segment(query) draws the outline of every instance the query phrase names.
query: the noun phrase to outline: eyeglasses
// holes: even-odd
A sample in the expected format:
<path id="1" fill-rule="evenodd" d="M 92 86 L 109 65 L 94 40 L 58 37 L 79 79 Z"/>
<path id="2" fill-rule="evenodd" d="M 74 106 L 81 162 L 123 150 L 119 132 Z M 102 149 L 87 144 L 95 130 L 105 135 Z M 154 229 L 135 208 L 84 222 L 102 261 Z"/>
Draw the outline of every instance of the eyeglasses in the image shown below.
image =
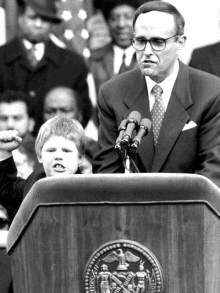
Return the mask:
<path id="1" fill-rule="evenodd" d="M 180 34 L 176 34 L 170 37 L 165 39 L 163 38 L 152 38 L 148 40 L 143 38 L 134 38 L 136 37 L 131 38 L 131 43 L 135 50 L 140 51 L 144 50 L 145 49 L 148 42 L 149 42 L 153 50 L 157 51 L 161 51 L 165 49 L 166 48 L 166 44 L 167 40 L 168 40 Z"/>
<path id="2" fill-rule="evenodd" d="M 0 218 L 0 230 L 5 228 L 9 226 L 9 220 L 8 220 L 4 218 Z"/>

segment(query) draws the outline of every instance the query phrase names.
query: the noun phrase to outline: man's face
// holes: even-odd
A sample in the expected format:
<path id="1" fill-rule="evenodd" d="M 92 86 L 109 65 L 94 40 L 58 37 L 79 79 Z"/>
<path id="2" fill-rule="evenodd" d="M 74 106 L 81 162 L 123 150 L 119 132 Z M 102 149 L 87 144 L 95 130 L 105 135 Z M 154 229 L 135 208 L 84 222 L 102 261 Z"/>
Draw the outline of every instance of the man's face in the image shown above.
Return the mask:
<path id="1" fill-rule="evenodd" d="M 45 99 L 44 106 L 44 120 L 46 121 L 53 117 L 58 116 L 64 118 L 75 119 L 79 121 L 80 123 L 82 120 L 82 115 L 77 107 L 76 98 L 72 92 L 72 91 L 65 89 L 59 88 L 53 90 L 49 92 Z"/>
<path id="2" fill-rule="evenodd" d="M 172 15 L 165 13 L 156 11 L 152 11 L 141 15 L 137 18 L 135 25 L 134 37 L 138 39 L 144 39 L 148 40 L 152 38 L 162 38 L 164 39 L 169 38 L 171 39 L 167 40 L 165 49 L 161 51 L 157 51 L 152 48 L 149 42 L 146 45 L 145 49 L 141 51 L 136 51 L 137 60 L 142 73 L 144 75 L 148 76 L 157 83 L 161 82 L 173 72 L 174 66 L 178 59 L 179 52 L 185 43 L 185 37 L 183 36 L 170 37 L 175 35 L 176 33 L 174 18 Z"/>
<path id="3" fill-rule="evenodd" d="M 109 16 L 108 23 L 110 31 L 110 33 L 113 39 L 114 43 L 120 47 L 125 48 L 129 47 L 131 45 L 131 41 L 130 40 L 133 34 L 132 24 L 133 18 L 135 12 L 135 8 L 129 5 L 124 4 L 126 5 L 119 5 L 112 9 Z"/>
<path id="4" fill-rule="evenodd" d="M 27 6 L 23 14 L 19 15 L 18 19 L 18 23 L 20 28 L 22 37 L 26 38 L 28 40 L 33 43 L 38 43 L 43 42 L 47 40 L 51 29 L 51 23 L 40 16 L 29 6 Z"/>
<path id="5" fill-rule="evenodd" d="M 33 130 L 34 124 L 34 123 L 33 119 L 28 116 L 26 104 L 22 101 L 19 101 L 10 103 L 1 102 L 0 105 L 0 131 L 7 130 L 17 130 L 19 134 L 20 137 L 24 138 L 25 135 Z"/>
<path id="6" fill-rule="evenodd" d="M 54 176 L 60 176 L 64 175 L 73 174 L 77 172 L 78 166 L 82 161 L 82 157 L 79 152 L 74 142 L 63 137 L 59 136 L 52 135 L 45 143 L 42 149 L 40 158 L 38 158 L 40 163 L 42 163 L 47 177 Z"/>

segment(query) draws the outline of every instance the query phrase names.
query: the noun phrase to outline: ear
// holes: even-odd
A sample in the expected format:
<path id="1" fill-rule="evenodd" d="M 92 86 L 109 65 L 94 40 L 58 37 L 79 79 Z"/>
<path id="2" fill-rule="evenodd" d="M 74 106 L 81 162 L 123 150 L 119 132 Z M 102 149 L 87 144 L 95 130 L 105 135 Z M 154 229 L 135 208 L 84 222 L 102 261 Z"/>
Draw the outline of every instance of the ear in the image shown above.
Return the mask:
<path id="1" fill-rule="evenodd" d="M 83 163 L 85 156 L 84 154 L 79 154 L 78 159 L 78 165 L 81 165 Z"/>
<path id="2" fill-rule="evenodd" d="M 37 160 L 38 158 L 39 163 L 42 163 L 42 157 L 37 155 Z"/>
<path id="3" fill-rule="evenodd" d="M 29 124 L 28 128 L 29 132 L 32 132 L 34 128 L 35 124 L 35 120 L 33 118 L 29 118 Z"/>
<path id="4" fill-rule="evenodd" d="M 187 39 L 185 35 L 180 36 L 178 38 L 177 45 L 178 53 L 179 53 L 181 49 L 185 46 L 186 40 Z"/>

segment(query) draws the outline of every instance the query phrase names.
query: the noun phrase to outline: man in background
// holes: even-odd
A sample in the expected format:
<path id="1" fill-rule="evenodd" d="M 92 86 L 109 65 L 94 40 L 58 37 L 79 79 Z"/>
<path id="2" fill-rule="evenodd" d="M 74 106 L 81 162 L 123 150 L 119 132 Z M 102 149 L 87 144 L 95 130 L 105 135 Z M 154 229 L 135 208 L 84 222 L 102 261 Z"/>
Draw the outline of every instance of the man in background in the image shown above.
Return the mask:
<path id="1" fill-rule="evenodd" d="M 2 92 L 8 88 L 21 90 L 29 94 L 34 107 L 34 116 L 36 123 L 34 133 L 36 134 L 40 126 L 43 122 L 43 99 L 45 95 L 52 87 L 60 85 L 67 86 L 80 92 L 81 94 L 83 109 L 83 125 L 86 126 L 90 118 L 92 110 L 91 102 L 89 97 L 87 81 L 88 69 L 82 56 L 74 51 L 61 48 L 54 44 L 49 37 L 53 25 L 61 23 L 61 19 L 57 16 L 55 1 L 45 0 L 40 1 L 36 0 L 18 0 L 18 29 L 19 27 L 18 37 L 12 41 L 0 47 L 0 91 Z"/>
<path id="2" fill-rule="evenodd" d="M 22 140 L 20 147 L 13 152 L 14 158 L 18 172 L 18 176 L 23 178 L 27 178 L 33 171 L 40 168 L 41 166 L 38 162 L 35 152 L 35 139 L 32 134 L 33 128 L 34 130 L 35 122 L 32 114 L 33 108 L 32 110 L 31 100 L 29 96 L 25 93 L 21 91 L 8 90 L 0 94 L 0 131 L 9 130 L 17 130 Z"/>
<path id="3" fill-rule="evenodd" d="M 220 57 L 220 42 L 219 42 L 199 48 L 193 50 L 190 62 L 189 61 L 189 66 L 209 73 L 217 76 L 220 77 L 220 61 L 219 63 Z"/>

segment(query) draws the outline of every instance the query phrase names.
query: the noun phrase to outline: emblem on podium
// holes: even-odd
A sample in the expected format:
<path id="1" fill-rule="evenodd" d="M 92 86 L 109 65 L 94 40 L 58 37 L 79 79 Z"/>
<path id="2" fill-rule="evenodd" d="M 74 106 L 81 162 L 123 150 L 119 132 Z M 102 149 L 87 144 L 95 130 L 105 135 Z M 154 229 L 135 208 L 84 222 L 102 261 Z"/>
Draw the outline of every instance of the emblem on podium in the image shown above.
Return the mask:
<path id="1" fill-rule="evenodd" d="M 144 246 L 136 242 L 128 240 L 118 240 L 109 242 L 103 245 L 93 253 L 86 265 L 84 280 L 85 289 L 84 293 L 163 293 L 163 288 L 162 270 L 158 261 L 152 252 Z"/>

